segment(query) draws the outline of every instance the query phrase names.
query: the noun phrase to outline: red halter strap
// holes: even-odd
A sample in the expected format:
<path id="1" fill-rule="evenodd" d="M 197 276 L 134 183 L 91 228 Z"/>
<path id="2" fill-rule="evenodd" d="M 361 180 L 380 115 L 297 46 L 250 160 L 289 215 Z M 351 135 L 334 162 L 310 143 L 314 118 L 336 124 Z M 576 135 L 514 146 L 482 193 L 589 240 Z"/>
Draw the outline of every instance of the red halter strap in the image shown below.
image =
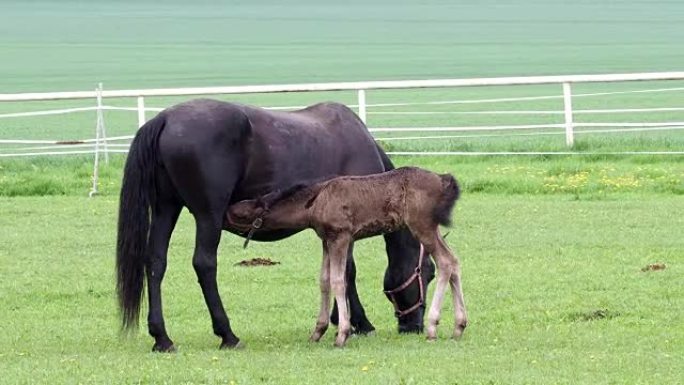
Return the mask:
<path id="1" fill-rule="evenodd" d="M 421 275 L 421 268 L 425 252 L 424 247 L 421 242 L 420 247 L 420 252 L 417 266 L 414 270 L 414 272 L 405 282 L 395 289 L 384 291 L 384 292 L 390 299 L 394 306 L 396 317 L 401 317 L 414 311 L 424 304 L 424 284 Z M 418 301 L 412 306 L 403 310 L 399 309 L 399 306 L 396 300 L 395 295 L 410 286 L 415 280 L 418 280 L 420 297 Z"/>

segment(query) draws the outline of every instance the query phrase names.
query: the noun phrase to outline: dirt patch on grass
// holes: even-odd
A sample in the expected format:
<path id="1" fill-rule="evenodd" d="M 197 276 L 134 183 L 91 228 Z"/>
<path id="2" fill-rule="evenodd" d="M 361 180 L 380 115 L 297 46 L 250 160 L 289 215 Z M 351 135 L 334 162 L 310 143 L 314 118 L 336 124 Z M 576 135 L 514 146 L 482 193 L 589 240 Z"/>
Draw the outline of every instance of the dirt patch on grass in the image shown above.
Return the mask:
<path id="1" fill-rule="evenodd" d="M 641 269 L 642 272 L 657 271 L 663 270 L 666 269 L 666 265 L 663 263 L 657 263 L 653 264 L 650 264 L 646 266 Z"/>
<path id="2" fill-rule="evenodd" d="M 235 266 L 244 266 L 248 267 L 255 266 L 271 266 L 280 264 L 280 262 L 274 261 L 268 258 L 254 258 L 247 260 L 243 260 L 235 264 Z"/>
<path id="3" fill-rule="evenodd" d="M 589 311 L 572 313 L 567 317 L 571 321 L 591 321 L 605 319 L 611 319 L 620 316 L 620 313 L 606 309 L 598 309 Z"/>

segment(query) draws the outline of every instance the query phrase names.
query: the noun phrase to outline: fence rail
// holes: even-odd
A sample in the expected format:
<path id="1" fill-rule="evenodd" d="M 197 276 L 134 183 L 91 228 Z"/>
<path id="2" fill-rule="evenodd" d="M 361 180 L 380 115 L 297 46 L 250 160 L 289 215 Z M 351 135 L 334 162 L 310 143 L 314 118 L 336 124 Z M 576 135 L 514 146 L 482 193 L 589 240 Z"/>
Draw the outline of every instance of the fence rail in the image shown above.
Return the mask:
<path id="1" fill-rule="evenodd" d="M 177 96 L 266 93 L 303 92 L 358 90 L 401 89 L 488 86 L 536 85 L 547 84 L 614 82 L 639 81 L 684 80 L 684 72 L 662 72 L 654 73 L 612 74 L 510 77 L 455 79 L 380 81 L 294 84 L 274 85 L 178 88 L 158 89 L 123 90 L 101 91 L 102 98 L 115 98 L 159 96 Z M 12 94 L 0 94 L 0 101 L 25 101 L 75 99 L 93 99 L 97 97 L 97 91 L 79 91 L 71 92 L 28 93 Z"/>
<path id="2" fill-rule="evenodd" d="M 684 72 L 581 75 L 451 79 L 351 82 L 215 87 L 174 88 L 128 90 L 103 90 L 101 85 L 94 91 L 0 94 L 0 102 L 15 102 L 92 99 L 96 101 L 93 107 L 85 107 L 0 114 L 0 119 L 78 113 L 86 111 L 96 111 L 96 122 L 95 139 L 90 138 L 65 142 L 54 140 L 20 140 L 0 139 L 0 144 L 11 145 L 33 145 L 20 150 L 13 147 L 8 153 L 0 148 L 0 157 L 46 155 L 62 155 L 95 153 L 93 192 L 97 191 L 97 173 L 101 155 L 106 161 L 109 153 L 125 152 L 127 144 L 111 142 L 131 140 L 132 135 L 107 138 L 103 110 L 119 110 L 137 112 L 138 127 L 146 122 L 146 112 L 162 110 L 145 106 L 145 97 L 307 92 L 330 91 L 356 91 L 358 103 L 350 107 L 356 107 L 360 118 L 366 123 L 368 115 L 424 115 L 447 114 L 476 115 L 563 115 L 563 123 L 557 124 L 479 126 L 451 127 L 372 127 L 370 132 L 443 132 L 500 131 L 525 129 L 552 128 L 563 132 L 545 132 L 540 134 L 564 134 L 567 146 L 571 146 L 577 133 L 602 132 L 593 128 L 616 128 L 615 132 L 629 132 L 639 130 L 663 130 L 684 129 L 684 122 L 645 123 L 641 122 L 607 123 L 579 123 L 572 120 L 575 114 L 592 114 L 670 112 L 684 111 L 684 107 L 674 106 L 651 108 L 592 109 L 574 110 L 572 103 L 575 98 L 630 93 L 645 93 L 683 91 L 684 87 L 594 93 L 572 95 L 572 84 L 678 80 L 684 80 Z M 559 94 L 553 95 L 469 100 L 449 100 L 418 103 L 389 103 L 367 104 L 366 92 L 372 90 L 498 86 L 540 85 L 560 84 Z M 382 107 L 395 107 L 415 105 L 445 105 L 494 103 L 516 101 L 550 100 L 563 99 L 563 111 L 541 110 L 513 111 L 382 111 Z M 103 100 L 110 98 L 136 98 L 136 107 L 116 107 L 104 105 Z M 535 152 L 517 153 L 496 153 L 428 152 L 420 154 L 459 155 L 512 155 L 551 154 Z M 410 140 L 429 137 L 408 136 L 391 138 L 378 138 L 378 140 Z M 631 152 L 631 154 L 674 154 L 679 152 L 645 152 Z M 293 109 L 301 106 L 275 107 L 275 109 Z M 411 152 L 395 152 L 396 155 L 417 153 Z M 570 151 L 552 154 L 576 154 Z M 576 132 L 577 127 L 586 129 Z M 490 134 L 484 134 L 480 136 L 497 136 Z"/>

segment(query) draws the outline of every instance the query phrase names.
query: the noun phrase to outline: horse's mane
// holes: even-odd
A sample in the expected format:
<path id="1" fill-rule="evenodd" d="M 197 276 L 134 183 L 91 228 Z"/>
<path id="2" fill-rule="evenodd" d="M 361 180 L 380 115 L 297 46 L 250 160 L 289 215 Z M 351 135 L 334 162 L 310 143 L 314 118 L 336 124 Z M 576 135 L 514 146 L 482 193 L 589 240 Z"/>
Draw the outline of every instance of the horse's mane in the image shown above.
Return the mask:
<path id="1" fill-rule="evenodd" d="M 258 198 L 260 205 L 265 208 L 269 208 L 283 201 L 296 195 L 301 192 L 310 188 L 320 183 L 334 178 L 336 176 L 328 176 L 326 177 L 318 178 L 296 183 L 283 189 L 279 189 L 266 194 Z M 309 207 L 314 197 L 307 200 L 306 207 Z"/>

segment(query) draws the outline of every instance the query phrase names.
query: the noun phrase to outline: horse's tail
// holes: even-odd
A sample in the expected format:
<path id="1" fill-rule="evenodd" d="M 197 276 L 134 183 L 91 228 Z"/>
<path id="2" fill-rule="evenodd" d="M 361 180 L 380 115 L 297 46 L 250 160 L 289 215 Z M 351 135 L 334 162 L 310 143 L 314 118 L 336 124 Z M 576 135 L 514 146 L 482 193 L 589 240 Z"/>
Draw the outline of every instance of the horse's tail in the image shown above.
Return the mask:
<path id="1" fill-rule="evenodd" d="M 442 174 L 440 177 L 442 184 L 442 195 L 433 212 L 433 219 L 438 223 L 444 226 L 451 226 L 451 214 L 454 206 L 460 195 L 460 190 L 457 180 L 450 174 Z"/>
<path id="2" fill-rule="evenodd" d="M 128 329 L 137 327 L 144 287 L 145 273 L 145 254 L 150 224 L 150 211 L 155 199 L 155 170 L 157 166 L 158 148 L 158 138 L 165 125 L 165 116 L 160 114 L 142 126 L 136 135 L 130 147 L 124 170 L 122 186 L 120 196 L 116 265 L 118 302 L 122 318 L 122 329 Z"/>

